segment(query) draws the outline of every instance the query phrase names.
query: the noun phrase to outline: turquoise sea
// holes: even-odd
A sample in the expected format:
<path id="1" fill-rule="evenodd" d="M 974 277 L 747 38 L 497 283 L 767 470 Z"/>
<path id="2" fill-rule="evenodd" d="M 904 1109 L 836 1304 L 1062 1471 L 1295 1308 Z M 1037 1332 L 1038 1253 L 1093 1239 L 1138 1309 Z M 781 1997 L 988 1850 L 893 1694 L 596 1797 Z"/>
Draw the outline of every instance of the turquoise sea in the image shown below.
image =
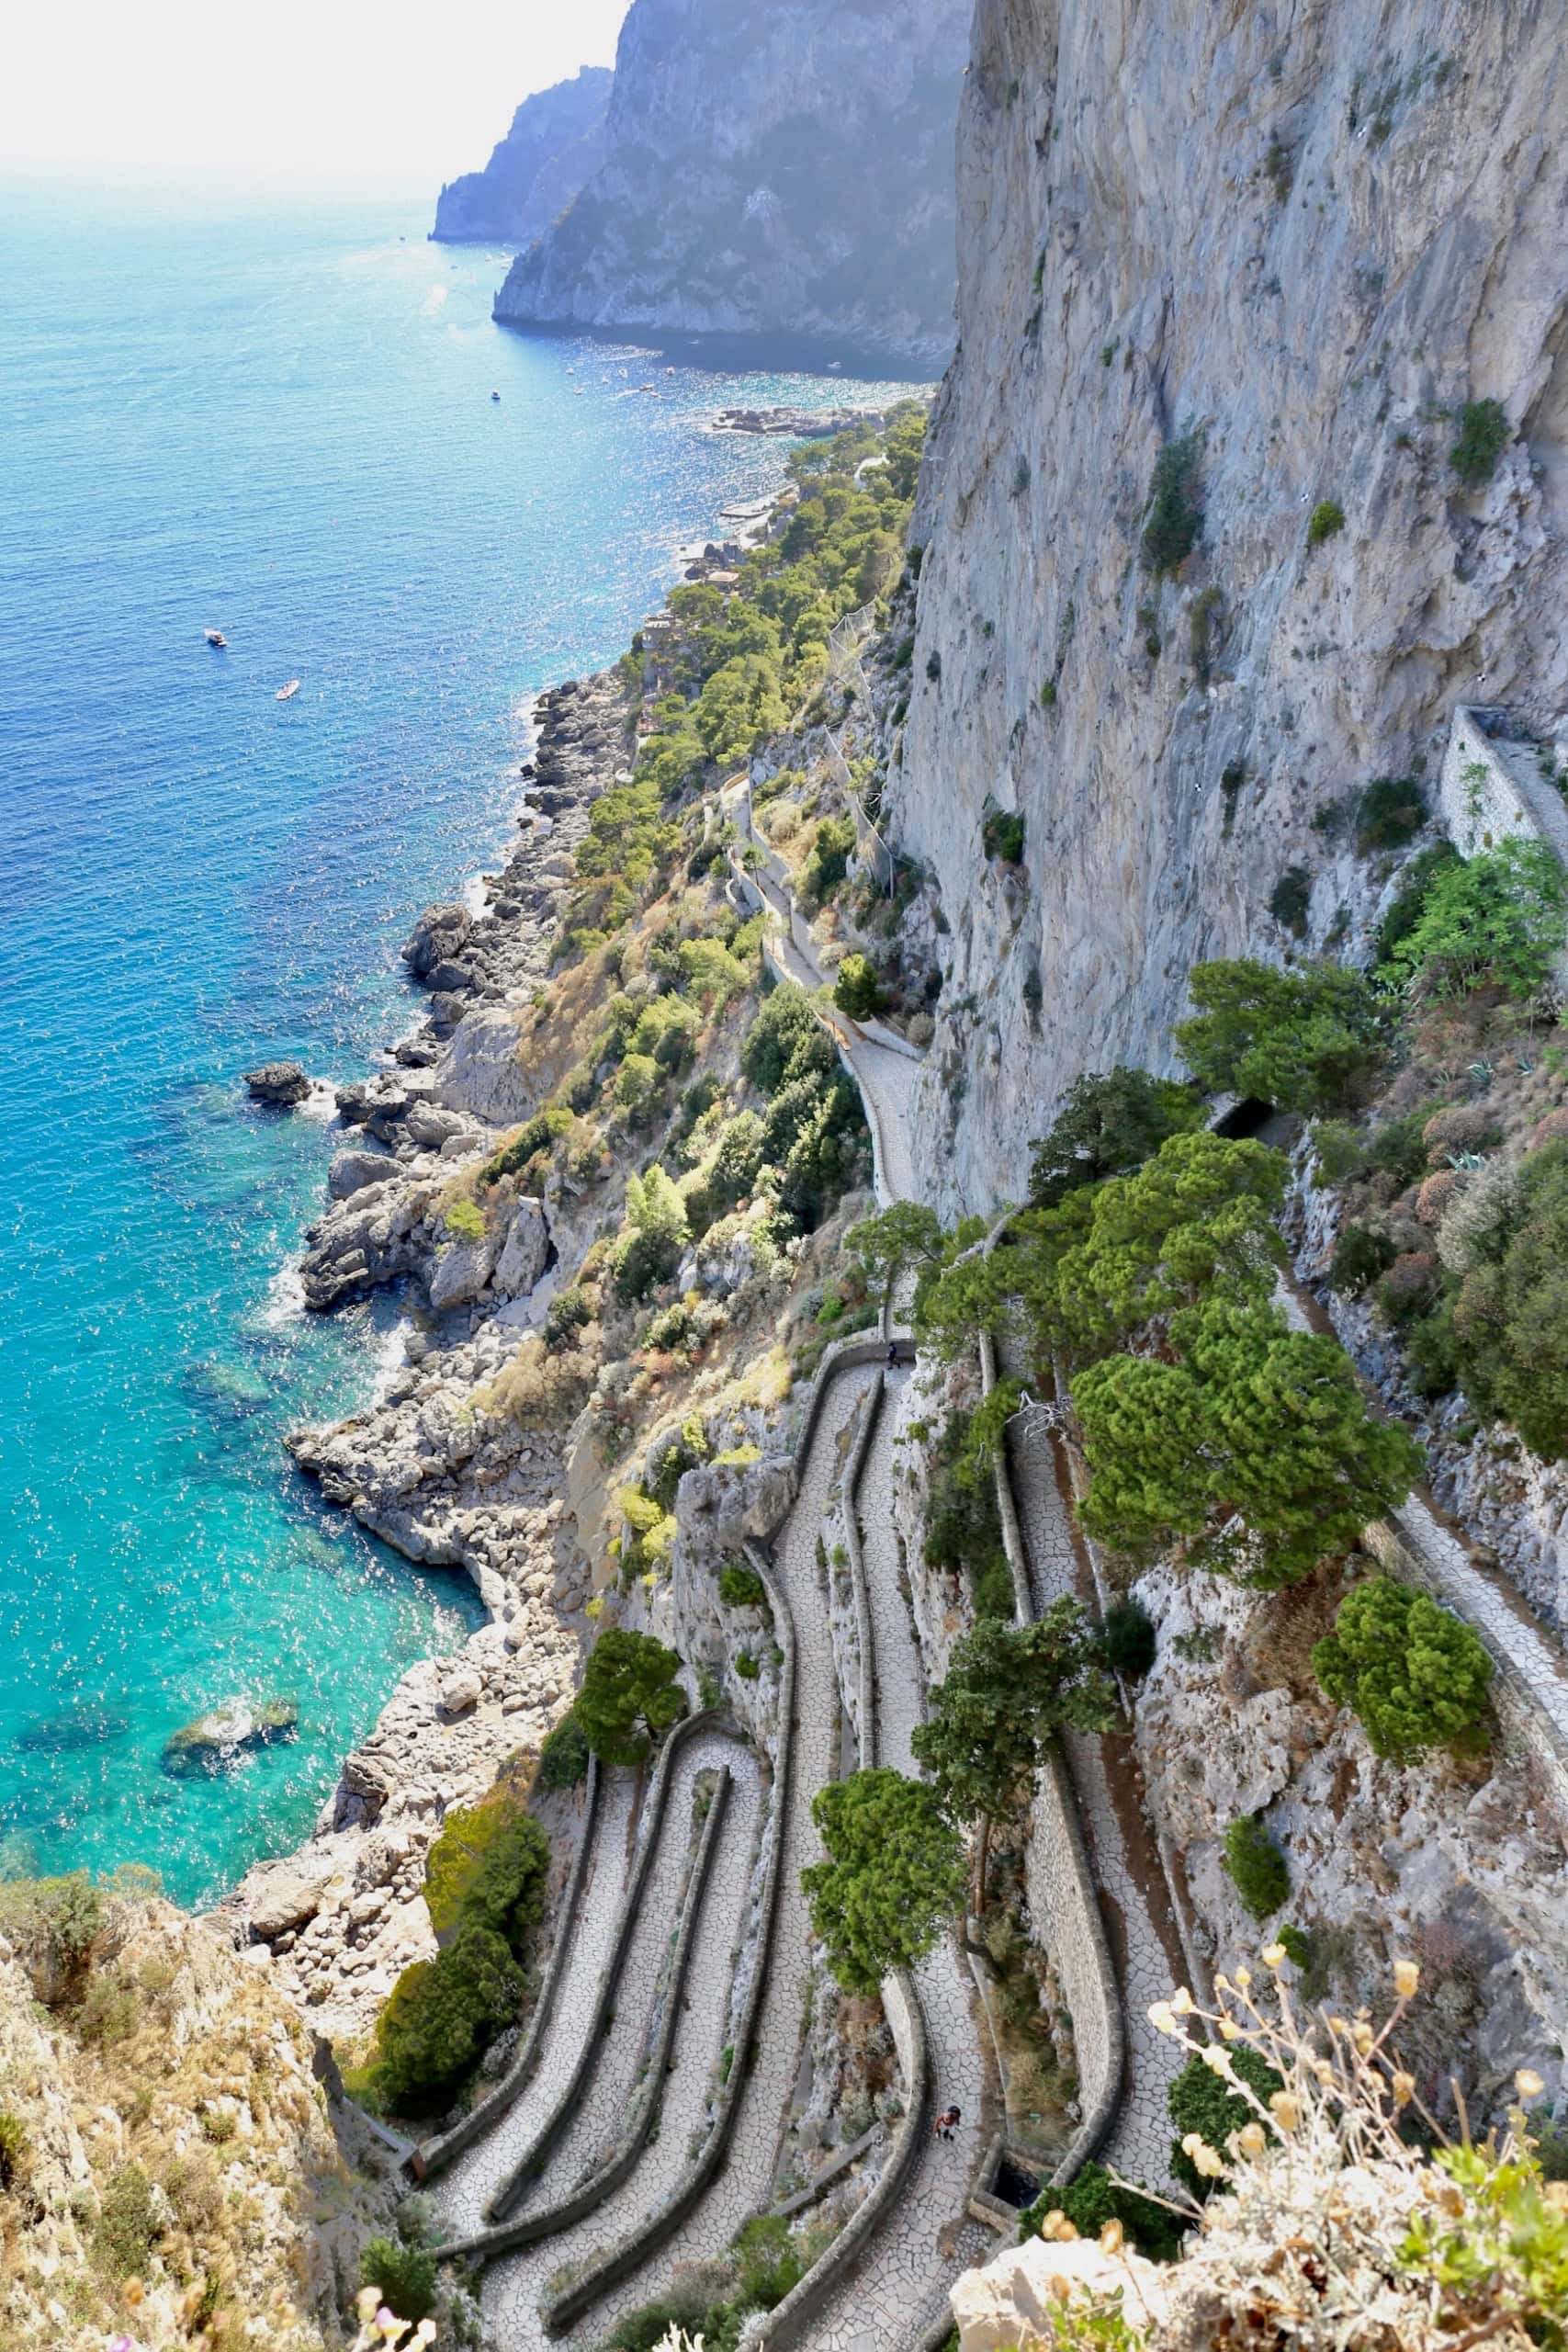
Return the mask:
<path id="1" fill-rule="evenodd" d="M 395 1307 L 309 1322 L 278 1276 L 320 1199 L 331 1129 L 248 1109 L 239 1073 L 275 1054 L 336 1079 L 355 1073 L 415 1015 L 396 952 L 422 904 L 461 888 L 507 837 L 531 692 L 615 655 L 674 575 L 674 549 L 781 477 L 780 448 L 701 430 L 720 404 L 842 398 L 847 378 L 708 373 L 601 342 L 508 336 L 488 321 L 501 255 L 425 243 L 425 208 L 71 190 L 0 183 L 0 1873 L 149 1862 L 182 1902 L 211 1897 L 257 1856 L 297 1841 L 402 1669 L 478 1622 L 467 1579 L 415 1571 L 326 1510 L 282 1453 L 281 1432 L 367 1398 Z M 160 1769 L 162 1744 L 191 1714 L 239 1691 L 294 1698 L 300 1736 L 211 1781 L 173 1780 Z"/>

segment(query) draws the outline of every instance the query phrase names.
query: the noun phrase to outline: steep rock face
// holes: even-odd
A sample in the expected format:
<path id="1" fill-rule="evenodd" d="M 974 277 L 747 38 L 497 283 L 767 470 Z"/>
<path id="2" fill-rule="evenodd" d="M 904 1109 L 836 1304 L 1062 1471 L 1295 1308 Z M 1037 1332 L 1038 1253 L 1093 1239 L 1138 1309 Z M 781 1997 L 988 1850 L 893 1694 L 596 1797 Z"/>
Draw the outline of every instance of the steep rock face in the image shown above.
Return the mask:
<path id="1" fill-rule="evenodd" d="M 517 108 L 509 130 L 482 170 L 463 175 L 441 189 L 433 235 L 436 241 L 498 241 L 525 244 L 540 236 L 577 195 L 604 158 L 604 128 L 613 78 L 607 67 L 583 67 L 574 78 L 531 96 Z"/>
<path id="2" fill-rule="evenodd" d="M 498 319 L 694 332 L 781 333 L 843 338 L 935 368 L 951 353 L 954 219 L 952 161 L 953 125 L 971 12 L 965 0 L 634 0 L 621 36 L 604 165 L 536 249 L 518 257 L 496 302 Z"/>
<path id="3" fill-rule="evenodd" d="M 1434 770 L 1455 699 L 1509 704 L 1538 722 L 1562 707 L 1568 655 L 1561 631 L 1565 519 L 1562 219 L 1568 194 L 1568 96 L 1552 12 L 1523 0 L 1480 11 L 1453 0 L 1314 0 L 1299 10 L 1180 0 L 1153 12 L 1128 0 L 980 0 L 959 132 L 960 350 L 940 400 L 915 537 L 926 543 L 908 718 L 888 792 L 905 849 L 934 867 L 953 935 L 926 1108 L 953 1144 L 923 1156 L 933 1197 L 972 1207 L 1021 1192 L 1033 1136 L 1075 1074 L 1122 1059 L 1162 1067 L 1195 958 L 1292 945 L 1266 909 L 1283 868 L 1314 876 L 1309 937 L 1322 943 L 1344 906 L 1353 940 L 1376 892 L 1347 855 L 1332 867 L 1314 813 L 1373 776 Z M 1199 435 L 1202 537 L 1173 582 L 1156 581 L 1139 558 L 1154 466 L 1163 442 Z M 1495 397 L 1519 434 L 1483 489 L 1465 492 L 1449 463 L 1458 402 Z M 1025 816 L 1022 869 L 986 857 L 981 829 L 988 802 Z M 1308 517 L 1326 499 L 1344 509 L 1344 529 L 1309 549 Z"/>

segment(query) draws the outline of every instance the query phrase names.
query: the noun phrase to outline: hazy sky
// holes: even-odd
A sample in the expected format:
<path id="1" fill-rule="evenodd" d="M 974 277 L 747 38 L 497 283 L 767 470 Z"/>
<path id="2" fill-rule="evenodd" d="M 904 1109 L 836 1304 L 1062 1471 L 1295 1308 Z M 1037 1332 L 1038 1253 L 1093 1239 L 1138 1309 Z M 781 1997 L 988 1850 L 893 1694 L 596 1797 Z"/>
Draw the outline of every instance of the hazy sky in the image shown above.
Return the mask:
<path id="1" fill-rule="evenodd" d="M 430 189 L 484 161 L 523 96 L 574 73 L 581 63 L 610 63 L 627 0 L 270 0 L 265 8 L 216 0 L 33 0 L 12 15 L 0 55 L 0 164 L 39 162 L 142 167 L 175 179 L 199 174 L 368 180 Z"/>

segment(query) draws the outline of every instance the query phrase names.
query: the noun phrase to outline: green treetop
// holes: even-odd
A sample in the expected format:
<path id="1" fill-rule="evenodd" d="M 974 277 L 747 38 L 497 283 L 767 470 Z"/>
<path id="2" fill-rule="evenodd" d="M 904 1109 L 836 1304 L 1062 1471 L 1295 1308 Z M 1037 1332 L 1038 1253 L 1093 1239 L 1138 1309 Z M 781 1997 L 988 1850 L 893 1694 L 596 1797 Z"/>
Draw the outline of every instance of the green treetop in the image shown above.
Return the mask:
<path id="1" fill-rule="evenodd" d="M 1352 1102 L 1382 1059 L 1380 1010 L 1370 988 L 1359 972 L 1324 964 L 1289 972 L 1249 960 L 1217 960 L 1194 966 L 1189 983 L 1197 1015 L 1175 1026 L 1174 1040 L 1200 1084 L 1215 1091 L 1231 1091 L 1307 1114 L 1334 1112 Z"/>
<path id="2" fill-rule="evenodd" d="M 1118 1067 L 1108 1073 L 1083 1075 L 1069 1089 L 1051 1131 L 1034 1144 L 1030 1181 L 1030 1199 L 1043 1209 L 1056 1205 L 1071 1191 L 1135 1169 L 1150 1157 L 1169 1136 L 1192 1129 L 1202 1122 L 1202 1107 L 1191 1086 L 1157 1079 L 1140 1069 Z"/>
<path id="3" fill-rule="evenodd" d="M 687 1700 L 677 1680 L 680 1661 L 676 1654 L 650 1636 L 619 1627 L 602 1633 L 590 1655 L 573 1713 L 594 1755 L 604 1764 L 636 1766 L 645 1761 L 655 1740 L 687 1712 Z"/>
<path id="4" fill-rule="evenodd" d="M 801 1871 L 814 1930 L 824 1943 L 834 1976 L 846 1991 L 871 1997 L 886 1973 L 908 1967 L 933 1948 L 944 1922 L 958 1912 L 964 1900 L 965 1875 L 961 1842 L 933 1788 L 890 1770 L 874 1768 L 823 1786 L 813 1801 L 812 1816 L 822 1837 L 827 1860 Z"/>
<path id="5" fill-rule="evenodd" d="M 1203 1130 L 1168 1137 L 1155 1158 L 1129 1175 L 1106 1181 L 1089 1193 L 1089 1231 L 1060 1260 L 1054 1286 L 1064 1334 L 1078 1351 L 1096 1349 L 1190 1301 L 1220 1281 L 1247 1295 L 1267 1295 L 1283 1250 L 1271 1219 L 1283 1199 L 1287 1170 L 1281 1156 L 1253 1141 L 1228 1139 Z"/>
<path id="6" fill-rule="evenodd" d="M 846 1237 L 846 1248 L 860 1259 L 870 1280 L 882 1280 L 885 1303 L 890 1303 L 899 1280 L 912 1268 L 923 1272 L 941 1267 L 944 1252 L 944 1235 L 936 1212 L 914 1202 L 903 1201 L 852 1227 Z"/>
<path id="7" fill-rule="evenodd" d="M 1292 1331 L 1271 1306 L 1214 1295 L 1172 1317 L 1168 1334 L 1174 1361 L 1121 1354 L 1087 1369 L 1075 1379 L 1074 1398 L 1092 1480 L 1079 1514 L 1089 1532 L 1119 1549 L 1143 1555 L 1181 1540 L 1196 1563 L 1268 1588 L 1294 1581 L 1325 1556 L 1348 1549 L 1367 1523 L 1402 1502 L 1422 1466 L 1421 1450 L 1404 1429 L 1371 1418 L 1344 1352 L 1330 1338 Z"/>
<path id="8" fill-rule="evenodd" d="M 1078 1602 L 1064 1596 L 1032 1623 L 1019 1625 L 987 1617 L 954 1646 L 946 1679 L 931 1692 L 928 1720 L 913 1733 L 912 1747 L 946 1810 L 957 1819 L 979 1823 L 976 1908 L 984 1901 L 987 1849 L 992 1826 L 1021 1819 L 1054 1733 L 1064 1725 L 1090 1732 L 1111 1729 L 1117 1711 L 1113 1688 L 1100 1663 L 1097 1636 Z"/>

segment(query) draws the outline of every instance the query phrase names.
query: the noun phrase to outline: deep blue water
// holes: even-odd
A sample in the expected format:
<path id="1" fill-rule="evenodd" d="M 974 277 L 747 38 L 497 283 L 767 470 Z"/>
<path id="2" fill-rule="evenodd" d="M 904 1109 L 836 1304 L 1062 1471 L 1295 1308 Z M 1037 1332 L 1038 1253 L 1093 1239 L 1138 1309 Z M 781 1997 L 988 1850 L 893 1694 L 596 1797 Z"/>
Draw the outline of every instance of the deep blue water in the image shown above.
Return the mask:
<path id="1" fill-rule="evenodd" d="M 238 1075 L 276 1053 L 344 1078 L 413 1016 L 395 953 L 416 910 L 481 867 L 507 833 L 529 694 L 615 654 L 673 575 L 674 548 L 711 529 L 718 506 L 779 479 L 778 447 L 704 434 L 702 418 L 729 401 L 832 400 L 844 379 L 705 374 L 587 341 L 508 337 L 488 322 L 499 255 L 426 245 L 423 218 L 390 206 L 288 210 L 0 186 L 0 1871 L 151 1862 L 180 1900 L 201 1899 L 299 1836 L 401 1670 L 477 1620 L 467 1580 L 416 1572 L 326 1510 L 283 1455 L 281 1431 L 367 1397 L 391 1308 L 308 1323 L 275 1278 L 319 1202 L 331 1130 L 249 1110 Z M 163 1741 L 195 1712 L 241 1690 L 293 1697 L 301 1735 L 214 1781 L 172 1781 L 159 1768 Z"/>

